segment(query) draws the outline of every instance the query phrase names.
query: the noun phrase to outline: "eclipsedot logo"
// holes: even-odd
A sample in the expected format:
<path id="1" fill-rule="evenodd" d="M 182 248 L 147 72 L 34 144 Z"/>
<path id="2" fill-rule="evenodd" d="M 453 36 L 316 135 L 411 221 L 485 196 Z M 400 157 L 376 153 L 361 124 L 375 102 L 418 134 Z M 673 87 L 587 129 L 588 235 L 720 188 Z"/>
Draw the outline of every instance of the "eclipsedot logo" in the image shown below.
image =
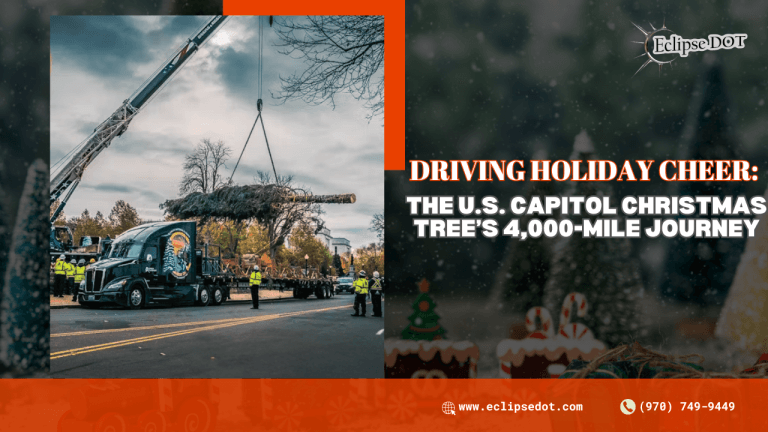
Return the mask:
<path id="1" fill-rule="evenodd" d="M 649 23 L 652 30 L 648 31 L 636 24 L 631 23 L 646 36 L 643 41 L 632 41 L 643 45 L 644 52 L 636 57 L 646 57 L 646 60 L 635 73 L 635 75 L 651 63 L 659 64 L 659 74 L 663 66 L 669 64 L 672 68 L 672 62 L 677 58 L 662 58 L 661 55 L 678 55 L 686 58 L 690 52 L 695 52 L 737 49 L 743 49 L 748 36 L 744 33 L 718 35 L 720 34 L 711 34 L 706 38 L 686 39 L 666 27 L 665 23 L 658 29 Z"/>

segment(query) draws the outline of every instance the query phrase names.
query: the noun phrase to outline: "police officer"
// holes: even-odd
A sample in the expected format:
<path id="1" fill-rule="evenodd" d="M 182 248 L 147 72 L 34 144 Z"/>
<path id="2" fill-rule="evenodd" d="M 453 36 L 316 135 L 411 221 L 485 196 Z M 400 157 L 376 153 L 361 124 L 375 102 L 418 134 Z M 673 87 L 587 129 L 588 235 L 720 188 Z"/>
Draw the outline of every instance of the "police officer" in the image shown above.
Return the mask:
<path id="1" fill-rule="evenodd" d="M 253 271 L 250 276 L 250 280 L 249 282 L 252 300 L 253 305 L 252 309 L 259 309 L 259 289 L 261 282 L 262 276 L 258 265 L 255 265 Z"/>
<path id="2" fill-rule="evenodd" d="M 74 280 L 76 269 L 76 260 L 73 258 L 67 266 L 66 272 L 67 278 L 67 290 L 65 294 L 69 295 L 73 293 L 74 287 Z"/>
<path id="3" fill-rule="evenodd" d="M 365 271 L 361 270 L 359 274 L 359 278 L 355 280 L 353 284 L 355 295 L 354 308 L 355 312 L 352 316 L 366 317 L 366 299 L 368 292 L 368 281 L 365 276 L 366 276 Z M 362 307 L 362 314 L 359 314 L 358 311 L 360 304 Z"/>
<path id="4" fill-rule="evenodd" d="M 66 288 L 67 281 L 66 270 L 68 266 L 65 260 L 65 255 L 61 254 L 56 261 L 54 268 L 54 288 L 53 297 L 63 297 L 63 294 Z"/>
<path id="5" fill-rule="evenodd" d="M 382 282 L 379 275 L 378 271 L 374 271 L 373 276 L 368 282 L 370 288 L 371 300 L 372 300 L 373 312 L 372 316 L 377 317 L 382 317 L 381 305 L 382 291 Z"/>
<path id="6" fill-rule="evenodd" d="M 80 259 L 75 270 L 74 281 L 73 302 L 76 302 L 78 296 L 80 284 L 85 278 L 85 273 L 86 267 L 84 259 Z"/>

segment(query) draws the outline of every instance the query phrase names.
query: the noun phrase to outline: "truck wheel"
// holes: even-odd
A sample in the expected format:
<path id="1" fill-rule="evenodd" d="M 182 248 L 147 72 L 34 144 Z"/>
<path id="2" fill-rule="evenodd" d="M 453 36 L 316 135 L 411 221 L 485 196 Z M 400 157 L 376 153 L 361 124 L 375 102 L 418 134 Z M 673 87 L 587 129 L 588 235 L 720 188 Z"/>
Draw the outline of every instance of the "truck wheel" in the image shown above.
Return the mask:
<path id="1" fill-rule="evenodd" d="M 145 302 L 144 293 L 143 289 L 138 285 L 134 285 L 129 289 L 128 300 L 128 304 L 130 309 L 137 310 L 142 308 Z"/>
<path id="2" fill-rule="evenodd" d="M 215 430 L 216 414 L 212 408 L 211 404 L 201 399 L 192 399 L 185 402 L 181 407 L 177 416 L 176 429 L 180 432 L 211 432 Z"/>
<path id="3" fill-rule="evenodd" d="M 139 424 L 139 431 L 144 432 L 168 432 L 168 423 L 163 413 L 158 410 L 151 410 L 145 412 L 139 416 L 138 422 Z"/>
<path id="4" fill-rule="evenodd" d="M 213 287 L 213 290 L 211 296 L 211 305 L 217 306 L 222 304 L 225 298 L 224 297 L 224 292 L 220 285 L 219 287 L 218 285 Z"/>
<path id="5" fill-rule="evenodd" d="M 316 288 L 315 289 L 315 294 L 318 299 L 324 299 L 324 291 L 322 287 L 318 287 Z"/>
<path id="6" fill-rule="evenodd" d="M 121 415 L 113 412 L 112 413 L 108 413 L 99 418 L 94 428 L 94 432 L 125 432 L 127 429 L 125 418 Z"/>
<path id="7" fill-rule="evenodd" d="M 207 287 L 203 287 L 200 291 L 198 295 L 197 305 L 200 306 L 208 306 L 211 302 L 211 294 L 208 288 Z"/>

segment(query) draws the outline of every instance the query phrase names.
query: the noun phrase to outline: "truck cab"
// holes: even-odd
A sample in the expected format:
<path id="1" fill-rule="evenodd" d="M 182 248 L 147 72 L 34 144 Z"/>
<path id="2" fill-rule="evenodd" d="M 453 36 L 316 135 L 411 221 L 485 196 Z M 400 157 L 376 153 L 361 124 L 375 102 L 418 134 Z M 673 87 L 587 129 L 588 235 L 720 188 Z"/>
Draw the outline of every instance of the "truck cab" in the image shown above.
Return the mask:
<path id="1" fill-rule="evenodd" d="M 220 304 L 228 297 L 228 290 L 218 257 L 210 258 L 201 250 L 196 248 L 196 222 L 192 221 L 150 223 L 138 226 L 123 233 L 112 241 L 107 257 L 90 266 L 79 289 L 78 300 L 82 306 L 93 307 L 103 304 L 114 304 L 133 309 L 137 309 L 152 304 L 197 304 L 201 305 Z"/>

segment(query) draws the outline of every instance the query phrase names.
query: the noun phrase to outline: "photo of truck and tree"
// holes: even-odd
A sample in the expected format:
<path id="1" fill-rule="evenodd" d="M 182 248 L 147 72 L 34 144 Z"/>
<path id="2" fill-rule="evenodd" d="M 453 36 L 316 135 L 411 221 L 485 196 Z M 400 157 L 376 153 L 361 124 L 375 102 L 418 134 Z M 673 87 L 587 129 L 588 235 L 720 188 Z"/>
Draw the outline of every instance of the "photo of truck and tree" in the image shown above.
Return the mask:
<path id="1" fill-rule="evenodd" d="M 383 17 L 332 16 L 314 17 L 60 17 L 51 19 L 51 333 L 51 373 L 60 377 L 379 377 L 383 320 L 352 320 L 353 298 L 337 296 L 338 280 L 383 278 Z M 300 360 L 325 334 L 338 340 L 339 354 L 353 350 L 360 353 L 360 364 L 352 368 L 331 359 L 307 366 Z M 265 358 L 276 355 L 295 359 L 296 367 L 254 368 L 234 360 L 246 356 Z M 257 267 L 261 281 L 257 302 L 251 302 L 251 287 Z M 246 343 L 260 333 L 259 350 Z M 223 308 L 168 308 L 197 305 Z"/>

